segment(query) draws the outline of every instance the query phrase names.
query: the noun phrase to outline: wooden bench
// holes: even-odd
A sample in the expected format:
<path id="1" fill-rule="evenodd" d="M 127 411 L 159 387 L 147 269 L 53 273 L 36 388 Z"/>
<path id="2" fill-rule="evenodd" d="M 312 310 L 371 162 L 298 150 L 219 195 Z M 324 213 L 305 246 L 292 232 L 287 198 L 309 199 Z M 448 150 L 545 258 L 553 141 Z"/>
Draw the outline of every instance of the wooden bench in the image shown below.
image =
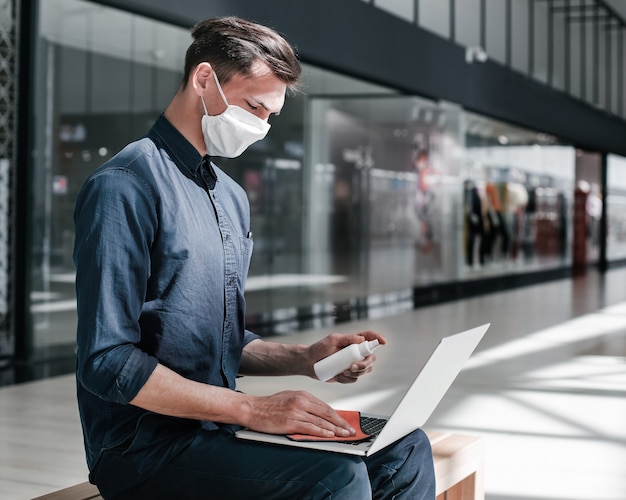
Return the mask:
<path id="1" fill-rule="evenodd" d="M 427 432 L 432 446 L 436 480 L 436 500 L 485 500 L 483 471 L 484 463 L 484 450 L 482 441 L 480 437 L 474 436 L 436 432 Z"/>
<path id="2" fill-rule="evenodd" d="M 32 500 L 87 500 L 98 499 L 103 500 L 96 486 L 88 482 L 84 482 L 79 484 L 38 497 Z"/>
<path id="3" fill-rule="evenodd" d="M 428 434 L 433 450 L 436 480 L 436 500 L 484 500 L 483 471 L 483 447 L 480 437 L 438 432 L 429 432 Z M 102 499 L 96 486 L 86 482 L 38 497 L 32 500 L 93 500 Z"/>

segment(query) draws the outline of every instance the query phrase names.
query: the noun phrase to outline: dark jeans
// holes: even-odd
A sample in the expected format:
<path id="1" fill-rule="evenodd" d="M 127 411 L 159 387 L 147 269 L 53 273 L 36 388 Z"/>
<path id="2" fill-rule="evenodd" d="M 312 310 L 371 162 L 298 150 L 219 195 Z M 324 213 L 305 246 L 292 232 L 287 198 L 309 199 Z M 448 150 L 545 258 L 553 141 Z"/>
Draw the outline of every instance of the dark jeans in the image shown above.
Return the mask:
<path id="1" fill-rule="evenodd" d="M 94 475 L 95 481 L 105 499 L 130 499 L 135 500 L 178 499 L 281 499 L 292 500 L 315 499 L 351 500 L 384 499 L 431 500 L 435 498 L 435 480 L 431 448 L 427 437 L 420 429 L 372 456 L 363 458 L 340 454 L 252 442 L 238 439 L 229 431 L 217 431 L 200 431 L 192 443 L 162 470 L 151 477 L 141 477 L 135 465 L 119 452 L 105 452 Z"/>

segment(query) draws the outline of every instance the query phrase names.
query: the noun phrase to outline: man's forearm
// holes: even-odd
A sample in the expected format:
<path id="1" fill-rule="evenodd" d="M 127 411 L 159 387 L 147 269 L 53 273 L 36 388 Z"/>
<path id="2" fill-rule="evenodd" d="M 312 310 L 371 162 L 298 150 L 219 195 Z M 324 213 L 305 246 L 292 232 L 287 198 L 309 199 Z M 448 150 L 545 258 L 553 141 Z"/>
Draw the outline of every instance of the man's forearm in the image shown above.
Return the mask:
<path id="1" fill-rule="evenodd" d="M 243 375 L 272 376 L 297 375 L 301 375 L 312 376 L 312 363 L 310 359 L 308 347 L 303 345 L 277 343 L 263 340 L 255 340 L 246 345 L 243 352 L 239 373 Z"/>
<path id="2" fill-rule="evenodd" d="M 247 425 L 250 419 L 251 407 L 250 398 L 243 394 L 226 388 L 212 386 L 186 379 L 159 363 L 143 387 L 130 403 L 141 408 L 157 413 L 177 417 L 243 425 Z"/>

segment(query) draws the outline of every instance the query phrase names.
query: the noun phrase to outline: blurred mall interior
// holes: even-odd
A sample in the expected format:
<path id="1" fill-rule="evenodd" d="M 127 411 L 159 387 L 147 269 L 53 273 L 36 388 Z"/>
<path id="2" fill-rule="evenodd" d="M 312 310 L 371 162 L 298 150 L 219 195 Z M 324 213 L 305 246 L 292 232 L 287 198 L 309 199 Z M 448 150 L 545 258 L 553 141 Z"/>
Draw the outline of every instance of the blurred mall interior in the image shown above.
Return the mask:
<path id="1" fill-rule="evenodd" d="M 248 192 L 255 243 L 246 291 L 248 328 L 269 338 L 301 343 L 330 330 L 351 331 L 355 328 L 403 329 L 402 346 L 492 320 L 494 324 L 481 350 L 507 356 L 472 366 L 434 418 L 432 425 L 489 435 L 487 498 L 504 499 L 626 499 L 626 437 L 615 421 L 567 413 L 591 410 L 600 397 L 607 412 L 625 417 L 626 280 L 626 0 L 341 0 L 289 1 L 203 0 L 0 0 L 0 387 L 0 442 L 8 453 L 0 451 L 0 498 L 26 498 L 85 478 L 79 441 L 66 457 L 76 474 L 63 471 L 35 486 L 20 475 L 10 444 L 29 449 L 12 427 L 43 410 L 35 403 L 47 394 L 64 405 L 52 418 L 67 423 L 63 443 L 78 439 L 72 405 L 76 323 L 73 208 L 80 187 L 91 172 L 129 142 L 144 135 L 178 89 L 191 25 L 207 16 L 238 15 L 272 26 L 296 46 L 304 71 L 302 89 L 288 97 L 267 138 L 236 159 L 215 161 Z M 415 363 L 408 359 L 396 366 L 382 358 L 390 373 L 371 383 L 376 391 L 393 390 Z M 546 477 L 546 468 L 561 460 L 553 476 L 577 477 L 567 486 Z M 504 458 L 508 445 L 516 454 L 516 477 Z M 345 401 L 345 395 L 317 388 L 325 399 Z M 601 470 L 591 457 L 597 453 L 612 464 Z M 388 402 L 368 402 L 364 405 L 386 410 Z M 553 407 L 562 397 L 567 411 Z M 612 320 L 605 330 L 600 318 Z"/>

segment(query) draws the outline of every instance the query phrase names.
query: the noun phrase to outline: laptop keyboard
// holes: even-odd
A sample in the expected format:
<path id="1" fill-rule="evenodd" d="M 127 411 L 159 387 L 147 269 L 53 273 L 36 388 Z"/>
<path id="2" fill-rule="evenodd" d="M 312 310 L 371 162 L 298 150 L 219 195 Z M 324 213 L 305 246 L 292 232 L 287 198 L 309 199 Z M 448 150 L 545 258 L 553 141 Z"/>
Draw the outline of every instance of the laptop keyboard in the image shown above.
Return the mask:
<path id="1" fill-rule="evenodd" d="M 378 434 L 382 429 L 387 422 L 387 419 L 383 418 L 377 418 L 373 417 L 361 416 L 360 419 L 361 428 L 364 433 L 369 434 L 374 436 Z"/>

